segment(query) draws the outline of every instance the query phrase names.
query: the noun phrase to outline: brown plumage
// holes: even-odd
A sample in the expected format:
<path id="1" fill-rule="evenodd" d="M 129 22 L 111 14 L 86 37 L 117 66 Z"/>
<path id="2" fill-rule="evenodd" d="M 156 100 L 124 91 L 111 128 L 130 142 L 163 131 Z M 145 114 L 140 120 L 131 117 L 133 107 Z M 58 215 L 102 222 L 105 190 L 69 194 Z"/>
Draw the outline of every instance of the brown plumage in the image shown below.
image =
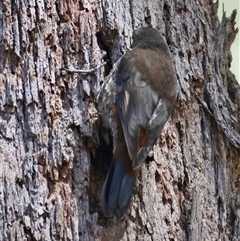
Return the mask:
<path id="1" fill-rule="evenodd" d="M 135 30 L 133 34 L 133 39 L 132 50 L 129 51 L 120 58 L 107 78 L 98 96 L 99 109 L 104 126 L 111 129 L 114 141 L 113 160 L 102 192 L 101 203 L 103 211 L 106 216 L 115 216 L 118 218 L 122 217 L 128 208 L 140 166 L 152 149 L 172 110 L 177 96 L 177 83 L 175 71 L 170 55 L 169 49 L 162 36 L 156 29 L 147 27 Z"/>

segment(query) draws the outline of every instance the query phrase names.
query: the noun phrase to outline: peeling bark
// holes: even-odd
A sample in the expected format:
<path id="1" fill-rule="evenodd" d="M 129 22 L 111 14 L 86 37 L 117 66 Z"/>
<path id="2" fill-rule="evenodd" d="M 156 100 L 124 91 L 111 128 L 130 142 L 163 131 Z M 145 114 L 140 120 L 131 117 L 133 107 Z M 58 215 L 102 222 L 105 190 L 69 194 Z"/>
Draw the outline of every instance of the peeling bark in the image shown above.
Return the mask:
<path id="1" fill-rule="evenodd" d="M 159 1 L 113 1 L 105 0 L 60 1 L 43 0 L 13 1 L 5 0 L 0 3 L 0 208 L 0 240 L 181 240 L 238 240 L 240 234 L 240 88 L 229 68 L 231 64 L 230 47 L 238 31 L 234 26 L 236 11 L 228 18 L 224 15 L 221 22 L 217 18 L 217 4 L 210 1 L 173 0 Z M 104 74 L 108 73 L 115 62 L 130 47 L 132 31 L 139 27 L 148 25 L 158 28 L 164 36 L 171 50 L 179 82 L 179 97 L 172 115 L 153 150 L 152 157 L 142 166 L 135 190 L 132 207 L 124 218 L 116 223 L 103 217 L 99 205 L 99 197 L 111 155 L 111 147 L 98 142 L 99 121 L 95 100 Z M 107 65 L 105 69 L 97 69 L 93 75 L 72 74 L 64 73 L 63 68 L 91 69 L 101 64 L 101 50 L 105 50 Z"/>

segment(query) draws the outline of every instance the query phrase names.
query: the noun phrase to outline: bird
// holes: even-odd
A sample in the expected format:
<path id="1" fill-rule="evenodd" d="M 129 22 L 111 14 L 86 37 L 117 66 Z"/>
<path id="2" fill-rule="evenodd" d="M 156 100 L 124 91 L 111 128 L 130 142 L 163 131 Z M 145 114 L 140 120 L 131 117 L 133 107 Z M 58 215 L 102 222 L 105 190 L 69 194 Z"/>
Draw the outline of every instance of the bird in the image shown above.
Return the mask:
<path id="1" fill-rule="evenodd" d="M 178 89 L 176 73 L 169 48 L 162 35 L 156 28 L 148 27 L 142 27 L 133 31 L 132 42 L 131 49 L 121 56 L 114 66 L 110 73 L 105 79 L 97 98 L 98 108 L 103 125 L 104 130 L 110 129 L 113 140 L 113 155 L 109 170 L 102 190 L 100 202 L 103 213 L 106 217 L 122 218 L 130 206 L 134 188 L 140 169 L 141 165 L 149 154 L 156 142 L 173 109 L 177 97 Z M 109 142 L 107 133 L 104 138 Z"/>

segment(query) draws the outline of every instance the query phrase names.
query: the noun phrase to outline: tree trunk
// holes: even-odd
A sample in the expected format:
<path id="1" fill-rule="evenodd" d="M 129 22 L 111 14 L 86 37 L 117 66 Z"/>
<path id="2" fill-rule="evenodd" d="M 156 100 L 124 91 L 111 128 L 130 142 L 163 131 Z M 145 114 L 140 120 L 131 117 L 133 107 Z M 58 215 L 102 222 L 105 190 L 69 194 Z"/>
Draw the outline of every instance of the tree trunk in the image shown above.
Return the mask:
<path id="1" fill-rule="evenodd" d="M 224 14 L 221 24 L 217 17 L 217 4 L 210 1 L 173 0 L 129 1 L 94 0 L 68 1 L 52 0 L 26 1 L 13 1 L 5 0 L 0 2 L 0 178 L 0 240 L 145 240 L 239 240 L 240 232 L 240 89 L 233 75 L 229 70 L 231 59 L 230 47 L 237 33 L 234 27 L 236 12 L 228 19 Z M 179 84 L 179 97 L 172 115 L 164 129 L 147 163 L 142 166 L 135 190 L 132 206 L 124 218 L 117 222 L 103 217 L 99 205 L 100 192 L 105 178 L 112 148 L 98 142 L 99 121 L 96 105 L 96 98 L 104 72 L 104 68 L 96 70 L 94 75 L 68 74 L 60 68 L 70 68 L 89 69 L 101 64 L 101 49 L 106 51 L 106 75 L 119 57 L 129 48 L 133 30 L 139 27 L 149 25 L 158 28 L 164 36 L 171 50 Z"/>

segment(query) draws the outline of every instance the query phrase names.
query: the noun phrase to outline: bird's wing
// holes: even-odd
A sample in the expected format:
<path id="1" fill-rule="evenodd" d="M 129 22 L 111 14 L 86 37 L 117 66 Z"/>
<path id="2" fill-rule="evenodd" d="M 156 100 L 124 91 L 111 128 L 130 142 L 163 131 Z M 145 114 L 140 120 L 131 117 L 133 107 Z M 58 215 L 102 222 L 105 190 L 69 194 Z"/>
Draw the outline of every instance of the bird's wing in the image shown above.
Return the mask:
<path id="1" fill-rule="evenodd" d="M 136 49 L 125 54 L 120 60 L 116 67 L 115 77 L 117 85 L 121 86 L 121 90 L 118 92 L 117 99 L 117 103 L 119 114 L 123 129 L 125 139 L 130 157 L 133 162 L 133 167 L 136 168 L 143 162 L 155 143 L 160 132 L 168 118 L 169 114 L 168 106 L 166 101 L 162 100 L 158 93 L 152 89 L 152 81 L 156 81 L 149 78 L 149 77 L 147 60 L 142 60 L 145 57 L 144 50 L 138 50 L 142 52 L 138 54 Z M 142 69 L 139 67 L 138 58 L 141 58 L 142 63 Z"/>

